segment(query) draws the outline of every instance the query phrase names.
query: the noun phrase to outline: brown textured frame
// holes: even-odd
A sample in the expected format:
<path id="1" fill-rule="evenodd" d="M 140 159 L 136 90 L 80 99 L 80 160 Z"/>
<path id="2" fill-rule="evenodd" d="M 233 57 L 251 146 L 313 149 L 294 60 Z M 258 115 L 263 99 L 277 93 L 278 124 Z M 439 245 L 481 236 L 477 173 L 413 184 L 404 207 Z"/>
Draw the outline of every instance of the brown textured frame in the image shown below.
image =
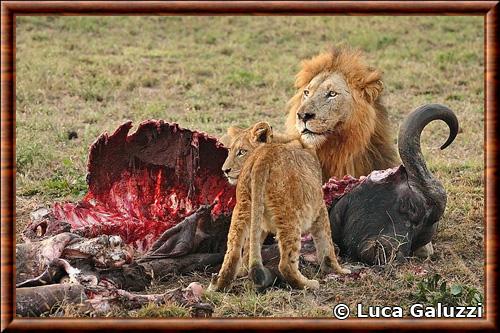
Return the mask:
<path id="1" fill-rule="evenodd" d="M 1 3 L 1 219 L 1 330 L 16 331 L 51 331 L 56 329 L 69 331 L 98 330 L 160 330 L 167 331 L 190 330 L 239 330 L 244 327 L 255 330 L 298 330 L 367 329 L 389 330 L 403 329 L 434 330 L 438 329 L 455 330 L 484 329 L 492 331 L 498 329 L 496 294 L 497 264 L 496 250 L 498 246 L 496 229 L 497 153 L 498 146 L 495 133 L 497 123 L 498 67 L 498 17 L 499 1 L 324 1 L 318 2 L 296 1 L 271 1 L 267 2 L 249 1 L 183 1 L 161 2 L 156 1 L 134 2 L 89 1 L 85 2 L 57 1 L 43 2 L 25 1 L 6 1 Z M 14 230 L 15 196 L 15 23 L 16 15 L 51 15 L 278 15 L 482 15 L 485 20 L 485 97 L 486 122 L 485 127 L 486 231 L 486 319 L 453 320 L 433 319 L 417 321 L 413 320 L 351 319 L 342 321 L 331 318 L 261 319 L 107 319 L 33 319 L 15 318 L 14 254 L 15 244 Z"/>

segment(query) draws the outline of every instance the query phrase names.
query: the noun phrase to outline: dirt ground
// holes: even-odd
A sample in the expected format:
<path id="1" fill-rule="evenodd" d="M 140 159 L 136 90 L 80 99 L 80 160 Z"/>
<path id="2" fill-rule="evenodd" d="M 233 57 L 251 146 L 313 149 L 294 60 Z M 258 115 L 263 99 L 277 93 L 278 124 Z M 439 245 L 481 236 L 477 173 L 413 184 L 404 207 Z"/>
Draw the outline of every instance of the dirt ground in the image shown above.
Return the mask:
<path id="1" fill-rule="evenodd" d="M 215 316 L 229 317 L 242 316 L 331 316 L 333 306 L 341 301 L 353 308 L 358 304 L 407 306 L 418 301 L 431 304 L 441 301 L 450 304 L 473 304 L 482 298 L 484 287 L 484 95 L 483 17 L 478 17 L 268 17 L 18 17 L 16 29 L 16 229 L 19 234 L 35 208 L 63 200 L 76 201 L 86 192 L 85 178 L 88 147 L 100 133 L 113 130 L 127 119 L 137 124 L 146 119 L 161 119 L 220 136 L 230 124 L 246 126 L 259 120 L 269 121 L 277 130 L 283 129 L 285 104 L 293 94 L 293 83 L 300 61 L 333 45 L 346 44 L 363 50 L 370 64 L 384 72 L 384 100 L 390 114 L 395 144 L 398 127 L 405 115 L 421 104 L 432 102 L 446 104 L 455 111 L 460 121 L 460 134 L 448 149 L 440 152 L 439 147 L 447 138 L 447 128 L 438 121 L 428 126 L 422 137 L 422 145 L 429 168 L 449 192 L 447 208 L 434 240 L 436 253 L 428 260 L 411 259 L 405 265 L 380 268 L 367 268 L 355 279 L 342 280 L 327 278 L 318 292 L 274 288 L 265 293 L 256 293 L 248 281 L 240 279 L 230 293 L 206 293 L 206 299 L 215 305 Z M 183 309 L 150 305 L 138 311 L 108 314 L 112 316 L 164 317 L 189 315 Z M 156 281 L 148 292 L 155 292 L 197 281 L 207 286 L 208 274 L 196 273 L 170 282 Z M 436 275 L 446 282 L 445 289 L 434 288 L 433 279 Z M 307 274 L 313 277 L 316 268 L 306 267 Z M 69 139 L 69 132 L 76 132 L 77 138 Z M 66 316 L 82 315 L 68 310 Z"/>

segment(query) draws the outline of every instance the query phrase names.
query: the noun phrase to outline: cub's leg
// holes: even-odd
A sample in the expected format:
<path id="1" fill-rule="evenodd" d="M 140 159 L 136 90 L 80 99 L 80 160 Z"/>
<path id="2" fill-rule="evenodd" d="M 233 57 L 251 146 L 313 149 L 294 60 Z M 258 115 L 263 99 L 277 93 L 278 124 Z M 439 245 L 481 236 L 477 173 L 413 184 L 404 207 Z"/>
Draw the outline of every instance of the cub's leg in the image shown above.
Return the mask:
<path id="1" fill-rule="evenodd" d="M 238 277 L 242 277 L 247 275 L 248 274 L 249 266 L 249 240 L 247 236 L 244 241 L 241 258 L 242 258 L 241 263 L 240 265 L 236 276 Z"/>
<path id="2" fill-rule="evenodd" d="M 250 228 L 249 247 L 249 276 L 252 280 L 258 289 L 262 289 L 272 284 L 274 280 L 274 276 L 268 269 L 263 266 L 262 260 L 261 249 L 263 240 L 261 239 L 264 232 L 262 228 L 264 211 L 264 204 L 262 201 L 262 197 L 257 197 L 258 192 L 256 191 L 264 188 L 264 185 L 259 183 L 263 181 L 261 178 L 252 185 L 252 220 Z"/>
<path id="3" fill-rule="evenodd" d="M 326 207 L 323 206 L 320 210 L 318 217 L 313 223 L 310 229 L 314 241 L 321 270 L 328 273 L 332 271 L 339 274 L 347 274 L 351 273 L 350 270 L 342 268 L 338 262 L 333 245 L 330 226 Z"/>
<path id="4" fill-rule="evenodd" d="M 242 257 L 242 263 L 239 268 L 237 275 L 237 277 L 241 277 L 246 276 L 249 272 L 249 240 L 248 236 L 245 240 L 243 248 Z M 268 234 L 268 232 L 264 231 L 262 231 L 260 241 L 261 248 Z"/>
<path id="5" fill-rule="evenodd" d="M 241 251 L 248 233 L 250 216 L 249 211 L 250 206 L 247 200 L 240 203 L 237 203 L 234 209 L 228 234 L 227 249 L 224 258 L 223 263 L 218 275 L 214 276 L 208 288 L 209 291 L 213 291 L 222 290 L 228 288 L 230 284 L 235 277 L 239 267 L 241 259 Z"/>
<path id="6" fill-rule="evenodd" d="M 263 266 L 262 262 L 262 258 L 260 256 L 260 261 L 254 261 L 253 264 L 249 262 L 249 268 L 248 273 L 250 277 L 258 289 L 263 289 L 273 284 L 276 277 L 269 269 Z M 268 231 L 261 231 L 260 238 L 259 250 L 261 255 L 262 246 L 268 234 Z M 250 259 L 250 257 L 247 257 L 247 263 Z"/>
<path id="7" fill-rule="evenodd" d="M 300 289 L 308 288 L 311 289 L 319 289 L 319 282 L 316 280 L 311 280 L 302 275 L 298 268 L 299 264 L 300 248 L 301 248 L 299 222 L 291 221 L 293 223 L 288 224 L 286 229 L 283 228 L 283 219 L 276 219 L 277 231 L 277 236 L 280 253 L 280 257 L 279 270 L 283 277 L 292 287 Z"/>
<path id="8" fill-rule="evenodd" d="M 261 289 L 273 283 L 274 277 L 272 273 L 268 269 L 263 266 L 261 252 L 263 225 L 264 221 L 266 189 L 269 185 L 267 181 L 269 177 L 270 171 L 268 164 L 262 163 L 264 164 L 255 164 L 252 169 L 251 194 L 251 216 L 249 250 L 249 266 L 250 268 L 249 275 L 257 287 Z"/>

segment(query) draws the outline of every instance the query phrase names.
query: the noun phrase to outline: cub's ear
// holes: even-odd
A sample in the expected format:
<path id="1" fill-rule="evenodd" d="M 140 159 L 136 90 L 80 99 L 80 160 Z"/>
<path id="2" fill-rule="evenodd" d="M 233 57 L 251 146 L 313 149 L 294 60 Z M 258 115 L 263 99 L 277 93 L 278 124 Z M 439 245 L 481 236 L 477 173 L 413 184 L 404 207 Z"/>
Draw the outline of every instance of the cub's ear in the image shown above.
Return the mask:
<path id="1" fill-rule="evenodd" d="M 227 131 L 227 135 L 232 138 L 236 137 L 243 129 L 235 126 L 230 126 Z"/>
<path id="2" fill-rule="evenodd" d="M 269 123 L 265 122 L 258 122 L 252 127 L 251 134 L 251 138 L 254 142 L 269 143 L 272 141 L 272 128 Z"/>
<path id="3" fill-rule="evenodd" d="M 232 141 L 232 137 L 228 134 L 224 134 L 218 141 L 224 145 L 224 147 L 229 148 L 231 144 Z"/>
<path id="4" fill-rule="evenodd" d="M 369 103 L 373 103 L 379 96 L 383 90 L 382 74 L 377 70 L 371 68 L 371 71 L 365 79 L 363 83 L 363 92 L 365 97 Z"/>

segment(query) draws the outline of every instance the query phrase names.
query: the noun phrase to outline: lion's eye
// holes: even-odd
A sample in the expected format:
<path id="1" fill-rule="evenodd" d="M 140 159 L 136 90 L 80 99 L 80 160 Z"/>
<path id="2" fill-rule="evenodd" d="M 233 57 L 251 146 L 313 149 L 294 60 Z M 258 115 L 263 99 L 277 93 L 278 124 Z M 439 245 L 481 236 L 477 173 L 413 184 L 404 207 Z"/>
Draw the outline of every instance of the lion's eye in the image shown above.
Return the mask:
<path id="1" fill-rule="evenodd" d="M 243 149 L 239 149 L 237 152 L 237 156 L 244 156 L 247 152 L 247 150 Z"/>
<path id="2" fill-rule="evenodd" d="M 309 95 L 309 90 L 305 89 L 303 92 L 304 97 L 308 97 Z"/>
<path id="3" fill-rule="evenodd" d="M 336 92 L 332 91 L 328 91 L 326 95 L 327 98 L 333 98 L 337 96 L 338 94 Z"/>

